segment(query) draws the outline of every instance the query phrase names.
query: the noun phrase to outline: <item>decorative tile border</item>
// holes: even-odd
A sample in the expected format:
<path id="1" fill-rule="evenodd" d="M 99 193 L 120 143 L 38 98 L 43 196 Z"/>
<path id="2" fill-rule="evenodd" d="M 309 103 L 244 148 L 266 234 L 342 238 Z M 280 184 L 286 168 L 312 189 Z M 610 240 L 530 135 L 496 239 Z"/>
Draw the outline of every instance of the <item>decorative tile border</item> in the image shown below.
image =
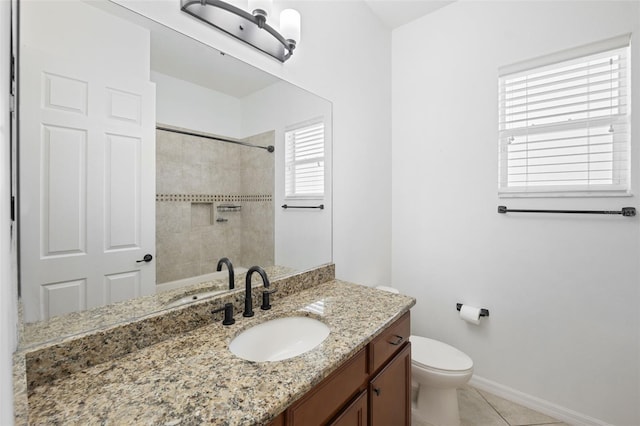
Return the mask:
<path id="1" fill-rule="evenodd" d="M 208 194 L 156 194 L 156 201 L 160 202 L 164 201 L 181 202 L 259 202 L 272 201 L 273 196 L 270 194 L 242 195 Z"/>

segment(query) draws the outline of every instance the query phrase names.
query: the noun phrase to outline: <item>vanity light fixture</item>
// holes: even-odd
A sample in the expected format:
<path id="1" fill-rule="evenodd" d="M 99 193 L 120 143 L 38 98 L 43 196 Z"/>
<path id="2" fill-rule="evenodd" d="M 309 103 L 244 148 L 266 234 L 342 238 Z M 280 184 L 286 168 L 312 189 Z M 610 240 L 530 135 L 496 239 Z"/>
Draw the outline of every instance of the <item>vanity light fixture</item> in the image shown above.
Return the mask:
<path id="1" fill-rule="evenodd" d="M 234 5 L 221 0 L 181 0 L 181 10 L 241 40 L 283 62 L 290 58 L 300 38 L 300 15 L 295 9 L 284 9 L 280 15 L 280 31 L 270 25 L 267 21 L 270 12 L 272 0 L 249 0 L 249 8 L 252 12 L 248 12 Z"/>

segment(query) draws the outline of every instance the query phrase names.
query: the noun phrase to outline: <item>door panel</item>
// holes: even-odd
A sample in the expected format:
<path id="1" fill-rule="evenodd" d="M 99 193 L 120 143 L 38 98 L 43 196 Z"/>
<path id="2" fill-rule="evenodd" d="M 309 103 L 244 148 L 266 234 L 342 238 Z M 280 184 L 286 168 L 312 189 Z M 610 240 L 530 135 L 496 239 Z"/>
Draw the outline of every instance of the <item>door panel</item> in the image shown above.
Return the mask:
<path id="1" fill-rule="evenodd" d="M 108 275 L 105 276 L 104 281 L 105 298 L 113 303 L 126 300 L 137 297 L 140 295 L 141 276 L 140 271 L 130 271 L 130 272 Z"/>
<path id="2" fill-rule="evenodd" d="M 141 125 L 141 119 L 142 99 L 140 95 L 133 93 L 128 93 L 112 88 L 108 88 L 108 104 L 109 118 L 113 120 L 119 120 L 123 122 L 137 125 Z"/>
<path id="3" fill-rule="evenodd" d="M 117 73 L 117 65 L 112 70 L 91 68 L 74 58 L 55 58 L 28 46 L 21 46 L 21 105 L 19 176 L 20 190 L 20 261 L 22 294 L 26 322 L 38 321 L 67 312 L 95 307 L 155 292 L 155 262 L 135 262 L 148 253 L 153 254 L 155 246 L 155 84 Z"/>
<path id="4" fill-rule="evenodd" d="M 105 175 L 106 193 L 105 200 L 106 204 L 105 209 L 106 216 L 105 251 L 133 248 L 139 248 L 141 221 L 140 215 L 141 211 L 140 200 L 138 196 L 140 192 L 140 177 L 141 173 L 140 148 L 142 141 L 138 138 L 110 134 L 106 135 L 106 162 Z"/>
<path id="5" fill-rule="evenodd" d="M 87 205 L 86 192 L 87 188 L 86 171 L 87 133 L 85 129 L 76 129 L 60 127 L 49 125 L 43 125 L 42 138 L 42 178 L 43 182 L 42 191 L 42 214 L 43 218 L 41 236 L 43 256 L 57 256 L 86 254 L 86 219 Z"/>
<path id="6" fill-rule="evenodd" d="M 68 77 L 48 73 L 44 71 L 43 76 L 44 82 L 43 86 L 44 92 L 44 107 L 48 109 L 55 109 L 67 112 L 76 113 L 86 117 L 88 101 L 88 82 Z"/>
<path id="7" fill-rule="evenodd" d="M 41 293 L 41 302 L 44 313 L 49 317 L 56 316 L 84 309 L 86 305 L 86 279 L 75 280 L 63 282 L 45 284 L 40 287 Z"/>

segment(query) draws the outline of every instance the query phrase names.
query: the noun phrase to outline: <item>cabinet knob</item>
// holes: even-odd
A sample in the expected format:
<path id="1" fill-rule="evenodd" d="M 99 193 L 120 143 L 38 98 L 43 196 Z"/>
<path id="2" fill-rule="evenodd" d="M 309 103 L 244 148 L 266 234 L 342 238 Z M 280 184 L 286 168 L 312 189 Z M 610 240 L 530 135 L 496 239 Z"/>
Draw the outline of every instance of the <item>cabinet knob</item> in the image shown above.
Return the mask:
<path id="1" fill-rule="evenodd" d="M 395 346 L 399 345 L 404 341 L 404 337 L 399 335 L 394 335 L 395 340 L 388 342 L 392 345 L 396 345 Z"/>
<path id="2" fill-rule="evenodd" d="M 378 397 L 381 393 L 381 389 L 379 388 L 374 388 L 374 391 Z"/>

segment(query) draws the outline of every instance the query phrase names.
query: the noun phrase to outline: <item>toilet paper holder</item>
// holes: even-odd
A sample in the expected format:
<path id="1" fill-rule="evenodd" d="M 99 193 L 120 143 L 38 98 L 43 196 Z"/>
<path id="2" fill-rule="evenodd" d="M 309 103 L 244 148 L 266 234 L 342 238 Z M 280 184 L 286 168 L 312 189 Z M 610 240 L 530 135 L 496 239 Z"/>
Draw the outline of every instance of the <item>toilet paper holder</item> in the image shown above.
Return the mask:
<path id="1" fill-rule="evenodd" d="M 488 317 L 489 315 L 489 310 L 484 308 L 481 308 L 480 311 L 480 317 Z M 461 310 L 463 304 L 461 303 L 457 303 L 456 306 L 456 310 L 459 311 Z"/>

